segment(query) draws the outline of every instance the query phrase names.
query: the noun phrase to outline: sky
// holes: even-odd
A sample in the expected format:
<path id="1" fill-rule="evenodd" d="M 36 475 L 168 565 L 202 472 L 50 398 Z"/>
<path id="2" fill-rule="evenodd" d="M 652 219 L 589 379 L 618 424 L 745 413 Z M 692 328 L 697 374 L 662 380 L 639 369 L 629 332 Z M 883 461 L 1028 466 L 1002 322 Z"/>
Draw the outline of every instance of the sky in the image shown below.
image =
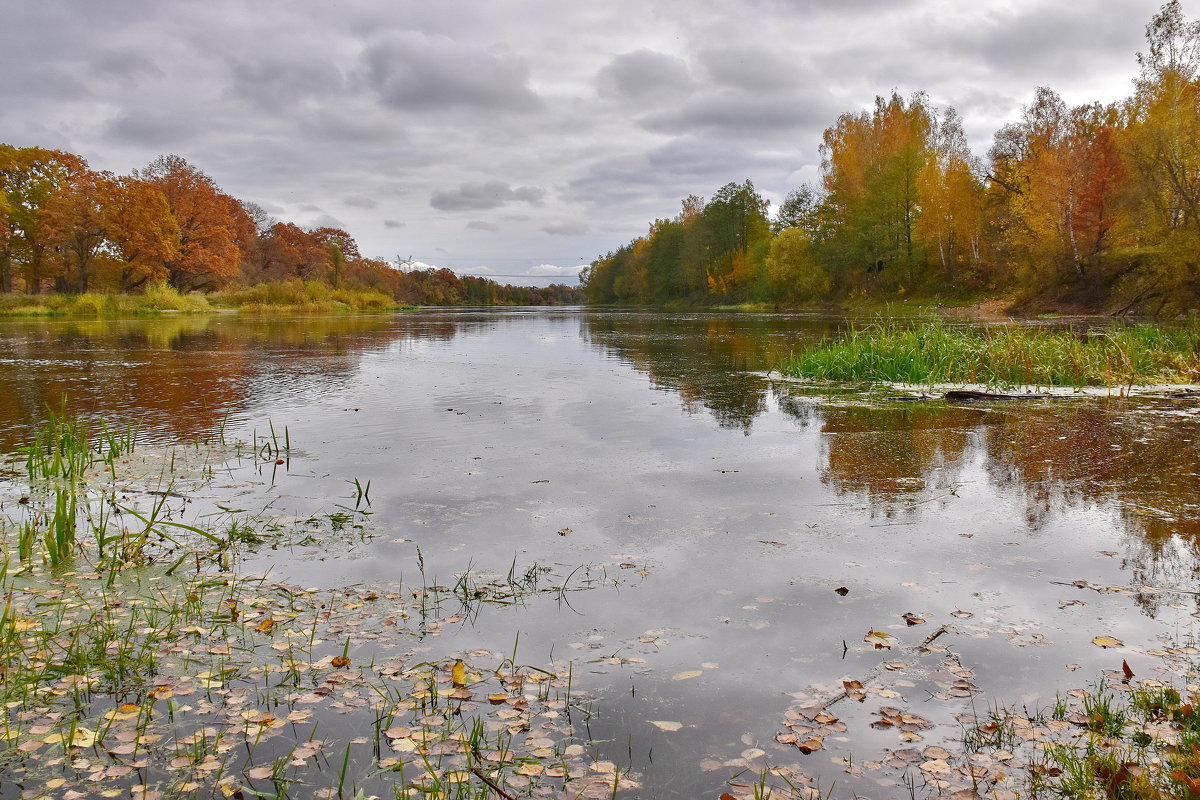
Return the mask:
<path id="1" fill-rule="evenodd" d="M 924 91 L 935 106 L 957 108 L 974 152 L 983 155 L 999 125 L 1017 120 L 1038 85 L 1055 88 L 1069 104 L 1117 101 L 1131 93 L 1145 29 L 1162 0 L 608 0 L 591 4 L 553 0 L 339 0 L 111 0 L 9 1 L 0 30 L 0 143 L 68 150 L 86 157 L 92 167 L 125 174 L 166 152 L 180 155 L 211 176 L 229 195 L 258 204 L 280 221 L 345 228 L 365 254 L 538 285 L 575 275 L 579 267 L 645 233 L 649 221 L 678 214 L 681 198 L 749 179 L 774 208 L 799 184 L 819 181 L 821 134 L 841 113 L 869 108 L 877 95 Z M 1200 0 L 1184 1 L 1185 16 L 1200 14 Z"/>

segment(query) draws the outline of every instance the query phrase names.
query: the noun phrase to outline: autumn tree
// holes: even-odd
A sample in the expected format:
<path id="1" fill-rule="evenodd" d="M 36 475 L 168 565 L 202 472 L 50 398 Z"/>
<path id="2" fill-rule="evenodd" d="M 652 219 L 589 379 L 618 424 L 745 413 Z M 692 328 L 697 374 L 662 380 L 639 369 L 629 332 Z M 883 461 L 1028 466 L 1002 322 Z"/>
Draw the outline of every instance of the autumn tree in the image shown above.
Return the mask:
<path id="1" fill-rule="evenodd" d="M 1178 0 L 1170 0 L 1146 27 L 1147 51 L 1137 56 L 1141 70 L 1134 95 L 1127 106 L 1128 126 L 1126 141 L 1133 174 L 1137 211 L 1134 224 L 1144 248 L 1145 270 L 1138 278 L 1134 303 L 1153 300 L 1161 307 L 1200 295 L 1200 22 L 1185 20 Z"/>
<path id="2" fill-rule="evenodd" d="M 5 291 L 11 291 L 15 274 L 22 276 L 27 291 L 32 294 L 40 294 L 44 280 L 56 277 L 55 267 L 59 265 L 56 248 L 61 244 L 61 216 L 55 209 L 58 199 L 87 169 L 86 161 L 75 154 L 40 148 L 18 148 L 0 144 L 0 194 L 4 194 L 7 211 L 6 226 L 9 232 L 0 243 L 4 250 L 0 255 L 0 279 Z"/>
<path id="3" fill-rule="evenodd" d="M 149 283 L 165 282 L 170 276 L 168 264 L 178 258 L 181 245 L 180 229 L 164 194 L 154 185 L 132 176 L 115 179 L 110 199 L 104 210 L 106 235 L 110 250 L 117 289 L 122 292 L 131 292 L 142 288 Z"/>
<path id="4" fill-rule="evenodd" d="M 968 146 L 960 118 L 954 108 L 949 108 L 940 117 L 931 115 L 929 145 L 925 164 L 918 176 L 917 193 L 920 212 L 915 224 L 914 238 L 927 260 L 935 264 L 945 286 L 976 280 L 982 257 L 985 207 L 984 185 L 977 176 L 978 166 Z"/>
<path id="5" fill-rule="evenodd" d="M 906 100 L 894 92 L 889 98 L 877 97 L 873 112 L 845 113 L 824 133 L 821 146 L 823 183 L 826 194 L 825 202 L 835 223 L 825 249 L 828 257 L 843 271 L 852 271 L 851 282 L 861 282 L 861 275 L 888 272 L 894 282 L 912 282 L 919 277 L 922 255 L 918 249 L 916 226 L 920 211 L 919 192 L 920 178 L 930 154 L 933 120 L 925 96 L 919 93 Z"/>
<path id="6" fill-rule="evenodd" d="M 254 222 L 239 202 L 219 190 L 211 178 L 178 155 L 159 156 L 135 176 L 158 188 L 165 197 L 179 226 L 180 236 L 179 254 L 166 263 L 171 285 L 185 291 L 218 287 L 235 279 L 244 257 L 249 254 L 256 234 Z"/>
<path id="7" fill-rule="evenodd" d="M 718 189 L 691 225 L 692 233 L 702 245 L 703 262 L 709 295 L 722 298 L 737 299 L 759 278 L 769 244 L 770 228 L 767 214 L 768 204 L 756 191 L 751 181 L 747 180 L 740 184 L 731 182 Z"/>

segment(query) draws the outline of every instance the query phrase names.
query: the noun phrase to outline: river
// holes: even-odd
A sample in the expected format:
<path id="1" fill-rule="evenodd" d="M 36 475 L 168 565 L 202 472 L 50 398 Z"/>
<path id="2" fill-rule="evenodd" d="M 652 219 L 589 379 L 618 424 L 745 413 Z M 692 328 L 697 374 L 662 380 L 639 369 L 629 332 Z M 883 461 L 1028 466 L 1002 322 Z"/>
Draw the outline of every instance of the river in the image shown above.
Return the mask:
<path id="1" fill-rule="evenodd" d="M 1188 640 L 1196 621 L 1195 573 L 1200 569 L 1200 419 L 1194 399 L 1095 397 L 980 404 L 890 400 L 879 394 L 808 387 L 770 375 L 769 368 L 791 349 L 835 332 L 846 320 L 814 315 L 628 312 L 578 309 L 434 309 L 398 315 L 287 318 L 187 317 L 121 321 L 6 320 L 0 323 L 0 448 L 13 451 L 60 400 L 116 424 L 133 423 L 147 444 L 287 434 L 292 450 L 286 464 L 242 469 L 212 483 L 204 499 L 299 519 L 338 513 L 369 480 L 370 522 L 337 546 L 266 549 L 247 557 L 242 567 L 311 588 L 388 587 L 417 579 L 451 586 L 462 574 L 497 575 L 539 567 L 591 577 L 593 589 L 506 605 L 485 604 L 425 643 L 430 660 L 518 650 L 517 661 L 573 660 L 574 687 L 591 705 L 576 737 L 639 783 L 627 796 L 671 798 L 742 796 L 747 777 L 779 764 L 825 789 L 893 797 L 897 775 L 857 765 L 902 746 L 896 731 L 870 727 L 881 705 L 902 708 L 931 721 L 921 743 L 955 747 L 962 713 L 996 706 L 1045 707 L 1124 662 L 1139 676 L 1165 669 L 1154 650 Z M 823 749 L 806 755 L 786 741 L 790 721 L 841 693 L 844 680 L 862 680 L 870 696 L 834 706 L 845 729 L 827 729 Z M 896 637 L 890 650 L 863 640 L 872 630 Z M 1124 647 L 1104 650 L 1091 642 L 1099 634 L 1118 638 Z M 354 645 L 356 662 L 370 658 L 370 642 Z M 914 649 L 943 626 L 932 651 Z"/>

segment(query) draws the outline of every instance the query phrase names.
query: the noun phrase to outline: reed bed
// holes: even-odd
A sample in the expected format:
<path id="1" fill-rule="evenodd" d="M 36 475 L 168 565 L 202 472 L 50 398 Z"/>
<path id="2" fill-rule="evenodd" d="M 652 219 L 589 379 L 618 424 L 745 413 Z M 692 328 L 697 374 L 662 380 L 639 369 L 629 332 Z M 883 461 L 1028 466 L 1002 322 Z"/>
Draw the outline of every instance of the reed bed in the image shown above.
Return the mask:
<path id="1" fill-rule="evenodd" d="M 1031 386 L 1077 387 L 1161 383 L 1186 383 L 1200 381 L 1200 329 L 1139 325 L 1100 330 L 1051 329 L 1013 324 L 981 328 L 953 326 L 937 321 L 908 325 L 893 321 L 880 321 L 849 329 L 840 340 L 827 340 L 792 355 L 778 368 L 782 375 L 816 380 L 926 384 L 975 384 L 1000 387 Z"/>

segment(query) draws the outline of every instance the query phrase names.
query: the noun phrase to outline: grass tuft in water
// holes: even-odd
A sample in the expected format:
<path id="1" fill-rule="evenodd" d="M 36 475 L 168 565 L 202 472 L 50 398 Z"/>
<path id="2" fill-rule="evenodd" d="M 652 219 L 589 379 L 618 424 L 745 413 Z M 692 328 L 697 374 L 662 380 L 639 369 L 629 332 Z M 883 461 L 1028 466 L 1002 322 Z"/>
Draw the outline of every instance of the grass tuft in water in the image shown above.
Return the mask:
<path id="1" fill-rule="evenodd" d="M 1105 330 L 1055 330 L 1011 324 L 984 328 L 957 327 L 936 320 L 912 325 L 889 320 L 851 328 L 840 340 L 824 342 L 791 355 L 778 369 L 783 375 L 817 380 L 927 384 L 980 384 L 992 386 L 1113 386 L 1137 383 L 1182 383 L 1200 380 L 1200 328 L 1172 329 L 1141 325 Z"/>

